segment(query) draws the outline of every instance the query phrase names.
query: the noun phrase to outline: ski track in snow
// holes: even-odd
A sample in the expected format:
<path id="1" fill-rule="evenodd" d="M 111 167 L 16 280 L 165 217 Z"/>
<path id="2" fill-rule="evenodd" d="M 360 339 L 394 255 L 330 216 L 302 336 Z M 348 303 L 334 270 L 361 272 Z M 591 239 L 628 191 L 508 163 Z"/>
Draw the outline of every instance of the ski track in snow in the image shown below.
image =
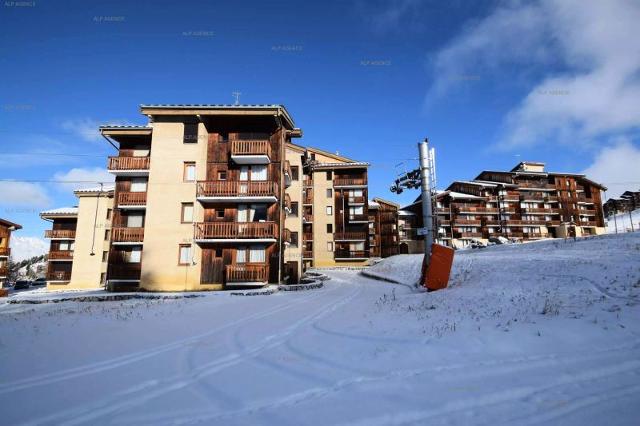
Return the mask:
<path id="1" fill-rule="evenodd" d="M 362 286 L 357 286 L 350 294 L 338 302 L 332 300 L 328 303 L 323 305 L 318 311 L 303 317 L 281 331 L 267 336 L 247 350 L 237 353 L 233 353 L 225 357 L 211 361 L 192 370 L 186 375 L 178 374 L 168 378 L 147 381 L 113 394 L 106 398 L 87 405 L 66 410 L 26 423 L 32 425 L 54 422 L 58 424 L 73 425 L 91 422 L 118 411 L 137 406 L 171 392 L 182 389 L 220 371 L 237 364 L 248 358 L 254 357 L 266 350 L 271 349 L 284 343 L 288 337 L 300 327 L 313 320 L 331 312 L 355 298 L 362 290 Z M 319 293 L 308 297 L 306 301 L 317 299 L 327 294 Z M 329 292 L 334 293 L 340 288 L 333 285 Z"/>

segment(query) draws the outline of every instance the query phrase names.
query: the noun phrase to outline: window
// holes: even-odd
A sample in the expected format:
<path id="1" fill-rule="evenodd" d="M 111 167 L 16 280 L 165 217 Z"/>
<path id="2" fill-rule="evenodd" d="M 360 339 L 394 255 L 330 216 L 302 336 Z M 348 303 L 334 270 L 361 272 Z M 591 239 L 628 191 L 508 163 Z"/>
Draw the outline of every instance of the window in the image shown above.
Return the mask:
<path id="1" fill-rule="evenodd" d="M 193 222 L 194 203 L 182 203 L 181 216 L 181 223 L 189 223 Z"/>
<path id="2" fill-rule="evenodd" d="M 222 248 L 219 248 L 219 247 L 215 249 L 215 257 L 217 258 L 221 258 L 223 254 L 223 252 Z"/>
<path id="3" fill-rule="evenodd" d="M 265 165 L 255 165 L 251 167 L 251 180 L 254 181 L 266 181 L 267 179 L 267 166 Z"/>
<path id="4" fill-rule="evenodd" d="M 219 142 L 223 142 L 221 143 L 227 142 L 229 141 L 229 137 L 228 133 L 219 133 Z"/>
<path id="5" fill-rule="evenodd" d="M 332 252 L 333 250 L 333 242 L 327 242 L 327 251 Z"/>
<path id="6" fill-rule="evenodd" d="M 184 128 L 183 143 L 197 143 L 198 139 L 198 123 L 185 123 Z"/>
<path id="7" fill-rule="evenodd" d="M 110 239 L 110 230 L 106 229 L 108 230 L 105 230 L 104 240 L 107 241 L 111 240 Z"/>
<path id="8" fill-rule="evenodd" d="M 59 250 L 64 251 L 68 251 L 73 249 L 72 243 L 71 243 L 67 241 L 61 241 L 59 244 Z"/>
<path id="9" fill-rule="evenodd" d="M 350 251 L 364 251 L 365 247 L 365 243 L 363 242 L 359 242 L 355 243 L 350 243 L 349 246 Z"/>
<path id="10" fill-rule="evenodd" d="M 108 208 L 110 209 L 107 209 L 106 218 L 108 220 L 110 220 L 112 215 L 112 209 Z"/>
<path id="11" fill-rule="evenodd" d="M 328 215 L 332 215 L 332 206 L 326 206 L 326 214 Z"/>
<path id="12" fill-rule="evenodd" d="M 239 180 L 242 181 L 247 181 L 249 178 L 249 167 L 247 166 L 241 166 Z"/>
<path id="13" fill-rule="evenodd" d="M 196 179 L 196 163 L 194 162 L 184 162 L 184 166 L 183 179 L 184 182 L 194 182 Z"/>
<path id="14" fill-rule="evenodd" d="M 216 218 L 219 219 L 224 219 L 225 215 L 225 210 L 223 209 L 217 209 L 215 210 L 216 214 Z"/>
<path id="15" fill-rule="evenodd" d="M 104 273 L 101 273 L 100 278 L 100 283 L 103 284 L 105 283 L 106 277 L 106 273 L 102 272 Z"/>
<path id="16" fill-rule="evenodd" d="M 327 171 L 326 174 L 326 179 L 329 181 L 333 180 L 332 179 L 332 171 Z"/>
<path id="17" fill-rule="evenodd" d="M 191 258 L 191 245 L 180 245 L 179 248 L 179 265 L 186 265 L 190 264 Z"/>
<path id="18" fill-rule="evenodd" d="M 147 190 L 147 182 L 146 178 L 131 178 L 130 192 L 146 192 Z"/>
<path id="19" fill-rule="evenodd" d="M 103 251 L 102 258 L 102 262 L 107 262 L 108 260 L 108 256 L 109 252 L 107 251 Z"/>
<path id="20" fill-rule="evenodd" d="M 218 180 L 223 180 L 223 181 L 227 179 L 227 171 L 225 170 L 221 170 L 223 171 L 218 171 L 217 176 L 218 176 Z"/>
<path id="21" fill-rule="evenodd" d="M 291 232 L 291 246 L 297 247 L 298 245 L 299 240 L 298 236 L 298 232 Z"/>
<path id="22" fill-rule="evenodd" d="M 327 224 L 326 227 L 327 233 L 333 233 L 333 224 Z"/>
<path id="23" fill-rule="evenodd" d="M 141 248 L 133 248 L 129 251 L 125 252 L 125 262 L 128 263 L 140 263 L 141 257 Z"/>
<path id="24" fill-rule="evenodd" d="M 299 203 L 297 202 L 292 202 L 291 205 L 291 215 L 295 217 L 297 217 L 299 213 Z"/>
<path id="25" fill-rule="evenodd" d="M 251 205 L 249 221 L 252 222 L 263 222 L 267 220 L 267 206 L 264 204 L 253 204 Z"/>
<path id="26" fill-rule="evenodd" d="M 266 261 L 265 252 L 265 248 L 262 246 L 253 246 L 255 247 L 251 247 L 249 255 L 249 261 L 252 263 L 263 263 Z"/>
<path id="27" fill-rule="evenodd" d="M 132 228 L 139 228 L 145 226 L 143 225 L 144 219 L 144 214 L 142 213 L 130 213 L 127 217 L 127 227 Z"/>
<path id="28" fill-rule="evenodd" d="M 236 251 L 236 263 L 245 263 L 246 261 L 246 247 L 238 247 Z"/>
<path id="29" fill-rule="evenodd" d="M 333 190 L 331 188 L 327 188 L 329 189 L 326 189 L 326 197 L 328 198 L 332 198 L 333 194 Z"/>
<path id="30" fill-rule="evenodd" d="M 292 181 L 298 181 L 299 179 L 299 167 L 297 166 L 291 166 L 291 177 Z"/>

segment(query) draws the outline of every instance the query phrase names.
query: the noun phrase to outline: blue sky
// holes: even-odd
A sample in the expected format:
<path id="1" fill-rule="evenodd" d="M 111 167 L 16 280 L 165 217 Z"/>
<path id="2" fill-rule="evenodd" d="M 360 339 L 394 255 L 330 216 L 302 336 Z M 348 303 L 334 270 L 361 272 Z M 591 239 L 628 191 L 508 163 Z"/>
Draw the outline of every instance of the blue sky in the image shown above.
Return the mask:
<path id="1" fill-rule="evenodd" d="M 387 189 L 398 171 L 415 167 L 416 143 L 427 135 L 437 151 L 439 187 L 457 179 L 470 179 L 483 169 L 507 169 L 521 160 L 544 161 L 552 171 L 588 172 L 593 178 L 611 186 L 613 191 L 640 187 L 639 108 L 640 43 L 638 2 L 624 0 L 603 2 L 431 1 L 261 1 L 123 1 L 103 2 L 69 1 L 4 2 L 0 12 L 1 109 L 0 142 L 0 216 L 23 224 L 22 236 L 41 237 L 48 224 L 37 217 L 39 210 L 74 204 L 72 186 L 53 181 L 103 179 L 107 156 L 114 152 L 94 130 L 101 123 L 145 124 L 137 108 L 142 103 L 233 103 L 232 91 L 240 91 L 242 103 L 284 103 L 305 135 L 299 142 L 370 162 L 370 194 L 405 203 L 418 196 L 414 190 L 397 196 Z"/>

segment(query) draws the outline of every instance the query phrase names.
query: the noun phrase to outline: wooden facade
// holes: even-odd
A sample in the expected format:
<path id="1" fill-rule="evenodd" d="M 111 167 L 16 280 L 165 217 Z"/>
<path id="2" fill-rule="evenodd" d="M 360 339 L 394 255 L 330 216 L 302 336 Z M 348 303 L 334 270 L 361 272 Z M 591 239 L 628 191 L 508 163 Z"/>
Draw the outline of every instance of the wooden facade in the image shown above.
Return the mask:
<path id="1" fill-rule="evenodd" d="M 21 229 L 21 225 L 0 218 L 0 288 L 9 275 L 9 261 L 11 254 L 10 244 L 11 236 L 13 231 Z"/>

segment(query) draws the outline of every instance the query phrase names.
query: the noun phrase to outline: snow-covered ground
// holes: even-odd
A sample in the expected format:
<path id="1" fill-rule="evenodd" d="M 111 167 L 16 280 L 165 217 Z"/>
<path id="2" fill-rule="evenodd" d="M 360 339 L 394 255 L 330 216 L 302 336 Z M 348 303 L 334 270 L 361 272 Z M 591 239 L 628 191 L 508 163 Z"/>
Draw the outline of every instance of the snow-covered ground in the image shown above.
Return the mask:
<path id="1" fill-rule="evenodd" d="M 609 216 L 607 219 L 607 233 L 617 233 L 628 232 L 632 230 L 636 231 L 640 231 L 640 210 L 636 210 L 629 213 L 630 212 L 621 213 L 614 215 Z"/>
<path id="2" fill-rule="evenodd" d="M 203 297 L 173 300 L 136 300 L 95 303 L 66 302 L 34 305 L 0 304 L 0 388 L 3 424 L 248 424 L 271 425 L 349 424 L 362 425 L 411 424 L 638 424 L 640 411 L 640 233 L 567 241 L 560 240 L 456 252 L 450 288 L 434 293 L 419 292 L 407 286 L 365 278 L 356 271 L 326 271 L 333 278 L 321 289 L 304 292 L 282 292 L 267 296 L 242 297 L 210 292 Z M 417 279 L 419 256 L 396 256 L 371 269 L 409 284 Z"/>

